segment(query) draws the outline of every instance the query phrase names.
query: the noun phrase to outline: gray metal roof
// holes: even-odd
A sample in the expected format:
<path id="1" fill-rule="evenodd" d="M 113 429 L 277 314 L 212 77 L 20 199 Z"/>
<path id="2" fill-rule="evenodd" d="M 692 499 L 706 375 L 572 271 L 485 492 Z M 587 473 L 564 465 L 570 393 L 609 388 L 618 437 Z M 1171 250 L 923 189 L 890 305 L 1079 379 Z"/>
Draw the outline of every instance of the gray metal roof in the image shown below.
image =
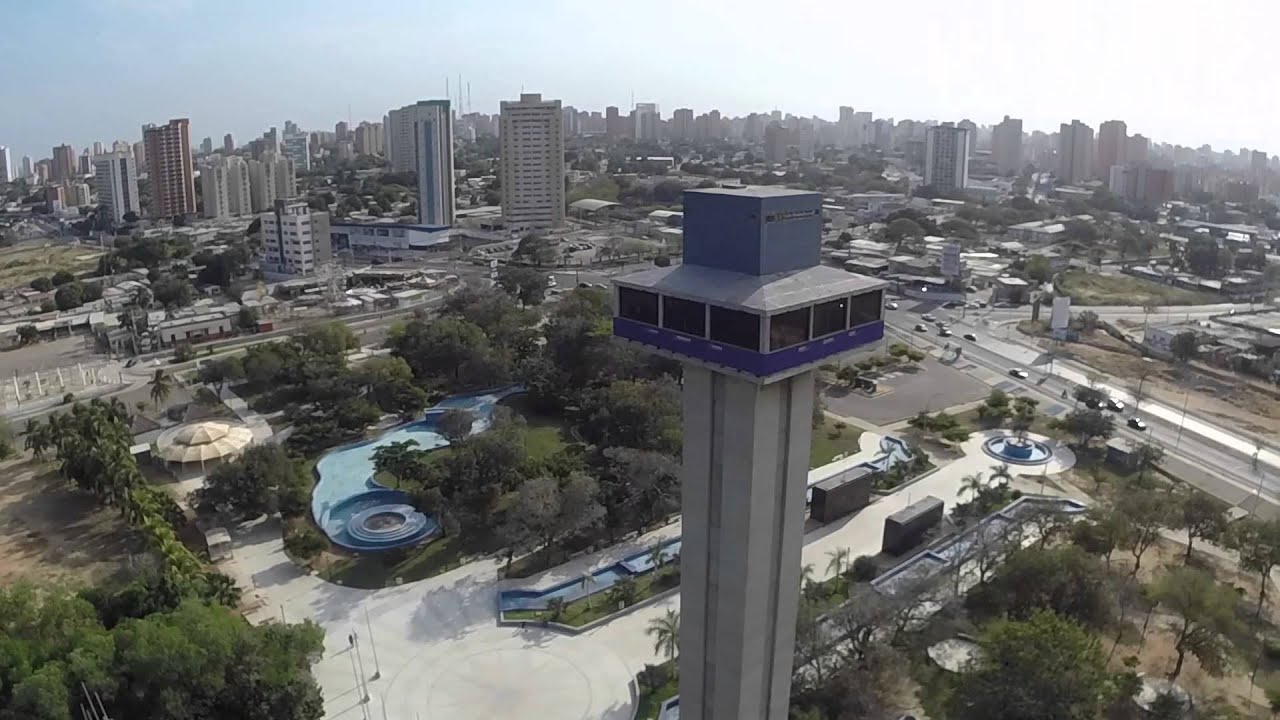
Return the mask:
<path id="1" fill-rule="evenodd" d="M 647 270 L 615 279 L 616 283 L 623 286 L 653 290 L 666 295 L 728 307 L 768 313 L 773 313 L 847 295 L 857 294 L 887 287 L 884 281 L 826 266 L 817 266 L 801 270 L 764 276 L 756 276 L 693 265 L 681 265 Z"/>
<path id="2" fill-rule="evenodd" d="M 815 191 L 799 190 L 776 186 L 747 186 L 739 188 L 715 188 L 693 189 L 686 191 L 691 193 L 716 194 L 755 197 L 770 197 L 804 195 L 818 195 Z"/>

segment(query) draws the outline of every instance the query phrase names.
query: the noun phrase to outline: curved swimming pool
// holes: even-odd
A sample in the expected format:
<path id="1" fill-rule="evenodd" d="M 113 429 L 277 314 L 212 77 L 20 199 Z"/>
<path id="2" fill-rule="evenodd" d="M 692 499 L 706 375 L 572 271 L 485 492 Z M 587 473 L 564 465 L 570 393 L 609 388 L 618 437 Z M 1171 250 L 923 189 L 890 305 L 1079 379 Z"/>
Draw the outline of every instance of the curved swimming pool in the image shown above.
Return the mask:
<path id="1" fill-rule="evenodd" d="M 347 549 L 367 551 L 384 550 L 412 545 L 436 534 L 439 528 L 435 519 L 413 508 L 409 494 L 375 483 L 373 456 L 378 448 L 397 442 L 414 441 L 420 449 L 429 450 L 447 446 L 449 442 L 436 431 L 437 420 L 447 409 L 469 410 L 476 418 L 471 430 L 473 434 L 488 428 L 494 407 L 505 397 L 523 391 L 517 385 L 486 392 L 449 397 L 426 411 L 423 419 L 396 426 L 374 439 L 339 447 L 325 454 L 316 464 L 317 482 L 313 490 L 312 505 L 313 518 L 334 543 Z"/>

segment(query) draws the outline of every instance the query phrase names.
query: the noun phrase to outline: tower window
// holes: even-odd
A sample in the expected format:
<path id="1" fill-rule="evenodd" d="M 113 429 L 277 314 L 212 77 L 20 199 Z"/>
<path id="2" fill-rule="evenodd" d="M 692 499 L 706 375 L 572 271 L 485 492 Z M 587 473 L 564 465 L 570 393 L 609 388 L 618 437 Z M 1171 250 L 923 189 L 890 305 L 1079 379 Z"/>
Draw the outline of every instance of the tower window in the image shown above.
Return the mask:
<path id="1" fill-rule="evenodd" d="M 849 328 L 855 328 L 874 321 L 882 320 L 883 315 L 883 290 L 879 290 L 872 292 L 850 297 L 851 305 Z"/>
<path id="2" fill-rule="evenodd" d="M 760 347 L 760 316 L 747 312 L 722 308 L 713 305 L 710 309 L 710 338 L 715 341 L 758 352 Z"/>
<path id="3" fill-rule="evenodd" d="M 663 320 L 662 327 L 691 335 L 706 337 L 706 304 L 673 297 L 664 296 L 662 300 L 663 304 Z"/>
<path id="4" fill-rule="evenodd" d="M 800 309 L 776 315 L 770 316 L 770 350 L 775 351 L 803 343 L 809 340 L 810 320 L 810 307 L 805 307 Z"/>
<path id="5" fill-rule="evenodd" d="M 848 298 L 840 298 L 835 300 L 815 305 L 813 311 L 813 338 L 819 338 L 846 329 Z"/>
<path id="6" fill-rule="evenodd" d="M 618 287 L 619 317 L 656 326 L 658 325 L 658 296 L 654 293 L 626 287 Z"/>

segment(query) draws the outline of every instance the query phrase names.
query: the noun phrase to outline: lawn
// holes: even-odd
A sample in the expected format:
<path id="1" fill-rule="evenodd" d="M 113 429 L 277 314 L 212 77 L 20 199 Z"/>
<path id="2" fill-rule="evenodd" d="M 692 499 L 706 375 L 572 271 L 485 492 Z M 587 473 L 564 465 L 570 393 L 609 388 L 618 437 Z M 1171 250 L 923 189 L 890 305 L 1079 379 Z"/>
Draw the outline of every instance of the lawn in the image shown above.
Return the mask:
<path id="1" fill-rule="evenodd" d="M 581 627 L 619 611 L 618 604 L 610 595 L 610 589 L 603 589 L 565 605 L 559 617 L 553 619 L 548 611 L 513 611 L 504 613 L 504 619 L 535 621 L 549 620 L 573 627 Z M 635 578 L 635 593 L 633 601 L 625 606 L 631 606 L 678 585 L 679 579 L 678 566 L 668 565 L 655 572 L 646 573 Z"/>
<path id="2" fill-rule="evenodd" d="M 1221 298 L 1210 294 L 1187 290 L 1124 275 L 1104 275 L 1079 272 L 1068 272 L 1060 275 L 1057 288 L 1071 296 L 1073 304 L 1082 306 L 1099 305 L 1149 306 L 1211 304 L 1221 302 Z"/>
<path id="3" fill-rule="evenodd" d="M 319 575 L 325 580 L 346 586 L 363 589 L 378 589 L 395 585 L 398 578 L 407 583 L 427 578 L 461 566 L 479 552 L 474 543 L 469 543 L 455 535 L 434 540 L 424 545 L 406 550 L 395 550 L 378 553 L 364 553 L 349 557 L 345 556 L 320 571 Z"/>
<path id="4" fill-rule="evenodd" d="M 842 422 L 825 416 L 823 424 L 813 430 L 811 445 L 810 468 L 820 467 L 833 461 L 837 455 L 851 455 L 859 451 L 859 439 L 861 431 Z"/>
<path id="5" fill-rule="evenodd" d="M 678 660 L 673 660 L 662 664 L 669 669 L 669 678 L 662 686 L 652 689 L 645 688 L 639 681 L 641 676 L 637 676 L 637 685 L 642 688 L 638 700 L 638 706 L 635 716 L 636 720 L 656 720 L 664 702 L 677 695 L 679 691 L 679 681 L 677 671 Z"/>
<path id="6" fill-rule="evenodd" d="M 50 276 L 62 269 L 75 274 L 95 268 L 102 250 L 88 246 L 23 244 L 19 246 L 0 250 L 0 287 L 6 288 L 27 285 L 37 277 Z"/>
<path id="7" fill-rule="evenodd" d="M 523 418 L 526 424 L 525 435 L 526 448 L 530 459 L 536 461 L 543 461 L 566 447 L 565 430 L 565 423 L 563 419 L 538 412 L 531 407 L 525 394 L 519 394 L 504 399 L 500 404 L 511 409 L 514 413 Z"/>

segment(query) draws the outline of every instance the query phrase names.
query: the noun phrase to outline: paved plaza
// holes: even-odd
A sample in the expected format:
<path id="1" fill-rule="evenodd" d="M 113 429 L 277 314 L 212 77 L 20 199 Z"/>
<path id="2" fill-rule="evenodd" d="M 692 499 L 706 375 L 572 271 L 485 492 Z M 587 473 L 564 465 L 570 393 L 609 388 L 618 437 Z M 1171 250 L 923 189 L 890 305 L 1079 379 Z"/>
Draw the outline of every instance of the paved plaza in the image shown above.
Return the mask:
<path id="1" fill-rule="evenodd" d="M 572 636 L 540 628 L 502 627 L 497 624 L 497 592 L 504 587 L 546 587 L 615 561 L 680 533 L 678 522 L 600 553 L 579 558 L 528 580 L 503 581 L 498 578 L 499 561 L 482 560 L 433 578 L 403 586 L 369 591 L 336 586 L 305 573 L 284 555 L 278 521 L 262 520 L 233 529 L 236 560 L 229 569 L 246 589 L 246 601 L 258 606 L 249 616 L 253 622 L 312 619 L 326 630 L 326 653 L 313 670 L 324 692 L 328 719 L 419 720 L 472 720 L 523 717 L 545 720 L 630 720 L 635 709 L 633 677 L 647 663 L 659 661 L 645 629 L 650 620 L 679 607 L 678 593 L 625 614 L 582 635 Z M 827 576 L 828 551 L 848 547 L 854 556 L 879 552 L 884 518 L 927 494 L 942 498 L 949 510 L 959 499 L 962 477 L 979 472 L 989 475 L 997 461 L 982 452 L 981 443 L 989 433 L 977 433 L 959 448 L 963 454 L 922 479 L 835 523 L 813 527 L 806 537 L 802 562 L 814 564 L 817 580 Z M 1036 492 L 1041 480 L 1070 466 L 1074 459 L 1066 450 L 1047 466 L 1031 468 L 1014 483 L 1024 491 Z M 840 462 L 855 463 L 874 454 L 880 435 L 865 433 L 860 455 Z M 364 704 L 358 682 L 362 667 L 364 677 L 381 676 L 367 682 L 370 701 Z"/>

